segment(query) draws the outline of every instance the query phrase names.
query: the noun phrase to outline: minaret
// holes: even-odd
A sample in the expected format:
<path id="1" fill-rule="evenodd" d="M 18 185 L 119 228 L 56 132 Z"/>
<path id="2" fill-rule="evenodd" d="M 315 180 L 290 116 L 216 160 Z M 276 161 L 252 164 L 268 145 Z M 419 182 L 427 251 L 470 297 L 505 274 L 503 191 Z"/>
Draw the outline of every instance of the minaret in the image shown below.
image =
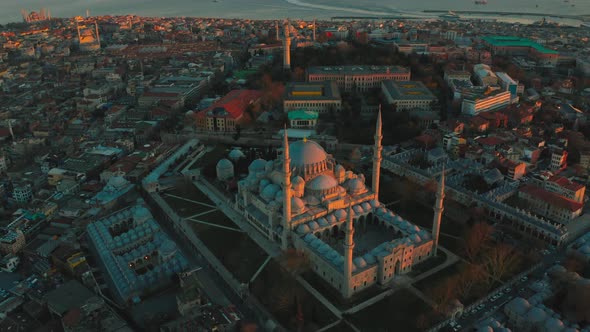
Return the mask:
<path id="1" fill-rule="evenodd" d="M 443 204 L 445 193 L 445 168 L 443 167 L 442 173 L 438 187 L 436 195 L 436 201 L 434 207 L 434 212 L 432 232 L 433 244 L 433 256 L 437 256 L 438 242 L 439 238 L 440 226 L 444 208 L 444 204 Z"/>
<path id="2" fill-rule="evenodd" d="M 381 109 L 381 105 L 380 105 L 377 119 L 375 136 L 374 137 L 374 145 L 373 168 L 372 185 L 372 189 L 375 194 L 375 200 L 379 200 L 379 189 L 380 171 L 382 158 L 381 154 L 382 150 L 381 140 L 382 142 L 382 130 Z"/>
<path id="3" fill-rule="evenodd" d="M 288 20 L 285 20 L 284 27 L 284 37 L 283 46 L 284 52 L 283 63 L 283 67 L 286 71 L 291 69 L 290 56 L 291 41 L 289 24 Z"/>
<path id="4" fill-rule="evenodd" d="M 315 43 L 316 39 L 316 19 L 314 18 L 313 24 L 313 28 L 312 33 L 313 31 L 313 40 Z"/>
<path id="5" fill-rule="evenodd" d="M 276 34 L 276 40 L 279 41 L 280 39 L 279 26 L 279 22 L 277 21 L 275 22 Z"/>
<path id="6" fill-rule="evenodd" d="M 354 234 L 354 230 L 352 214 L 352 208 L 349 202 L 348 213 L 348 217 L 346 227 L 345 242 L 343 246 L 344 248 L 344 279 L 343 298 L 350 298 L 353 293 L 352 277 L 353 257 L 353 253 L 355 245 L 353 240 Z"/>
<path id="7" fill-rule="evenodd" d="M 281 246 L 282 250 L 286 250 L 288 247 L 288 242 L 287 238 L 290 230 L 291 218 L 291 199 L 292 195 L 291 190 L 291 182 L 290 159 L 289 146 L 287 130 L 286 125 L 284 129 L 283 154 L 283 171 L 284 175 L 283 184 L 283 222 L 282 227 L 283 229 L 281 237 Z"/>

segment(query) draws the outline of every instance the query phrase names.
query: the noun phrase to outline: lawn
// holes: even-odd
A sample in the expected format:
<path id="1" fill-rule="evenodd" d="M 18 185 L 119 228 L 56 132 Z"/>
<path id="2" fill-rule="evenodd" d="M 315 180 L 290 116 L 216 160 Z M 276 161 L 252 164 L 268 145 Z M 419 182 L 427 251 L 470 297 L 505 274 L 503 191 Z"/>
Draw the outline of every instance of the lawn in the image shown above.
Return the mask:
<path id="1" fill-rule="evenodd" d="M 276 262 L 273 259 L 262 271 L 257 278 L 250 286 L 250 291 L 277 319 L 281 324 L 289 330 L 297 330 L 301 326 L 303 331 L 313 331 L 336 321 L 336 317 L 312 295 L 291 275 Z"/>
<path id="2" fill-rule="evenodd" d="M 194 218 L 203 222 L 202 224 L 197 221 L 187 221 L 191 226 L 197 236 L 234 276 L 242 282 L 248 282 L 267 257 L 266 252 L 261 248 L 245 233 L 240 232 L 213 226 L 205 223 L 209 223 L 239 230 L 239 227 L 234 223 L 220 210 L 216 210 Z M 167 196 L 164 193 L 163 198 L 182 218 L 212 210 L 213 208 L 193 203 L 176 198 Z M 200 190 L 190 183 L 182 186 L 170 192 L 171 194 L 208 204 L 213 204 Z"/>
<path id="3" fill-rule="evenodd" d="M 432 315 L 432 309 L 423 301 L 407 289 L 403 289 L 380 301 L 365 309 L 354 314 L 350 318 L 351 322 L 362 331 L 386 332 L 387 331 L 403 331 L 407 332 L 416 331 L 421 331 L 427 326 L 433 324 L 424 322 L 425 326 L 420 326 L 422 317 L 426 317 Z"/>

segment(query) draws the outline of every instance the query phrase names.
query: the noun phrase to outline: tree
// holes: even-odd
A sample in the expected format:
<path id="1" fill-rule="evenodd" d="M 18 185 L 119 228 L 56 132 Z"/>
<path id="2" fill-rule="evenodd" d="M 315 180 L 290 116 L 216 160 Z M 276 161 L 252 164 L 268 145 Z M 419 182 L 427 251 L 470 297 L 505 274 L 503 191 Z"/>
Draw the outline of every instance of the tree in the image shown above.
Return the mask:
<path id="1" fill-rule="evenodd" d="M 487 250 L 482 259 L 483 266 L 492 280 L 490 280 L 490 284 L 505 277 L 514 271 L 519 265 L 521 257 L 519 253 L 511 246 L 507 244 L 499 244 Z"/>
<path id="2" fill-rule="evenodd" d="M 481 252 L 483 247 L 488 244 L 490 237 L 493 232 L 493 227 L 485 222 L 478 222 L 471 227 L 467 232 L 464 241 L 464 251 L 466 256 L 469 261 L 473 263 Z"/>
<path id="3" fill-rule="evenodd" d="M 457 288 L 457 295 L 463 300 L 469 297 L 472 293 L 474 287 L 485 280 L 485 272 L 481 266 L 472 264 L 466 264 L 462 269 L 457 276 L 457 280 L 456 284 Z"/>

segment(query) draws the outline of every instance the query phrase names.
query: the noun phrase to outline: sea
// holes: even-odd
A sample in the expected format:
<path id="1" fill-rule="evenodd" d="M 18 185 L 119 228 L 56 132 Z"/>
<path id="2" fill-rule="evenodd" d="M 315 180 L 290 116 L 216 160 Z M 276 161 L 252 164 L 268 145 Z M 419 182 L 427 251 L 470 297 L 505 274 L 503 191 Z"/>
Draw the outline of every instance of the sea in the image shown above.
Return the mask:
<path id="1" fill-rule="evenodd" d="M 52 17 L 60 17 L 85 16 L 87 9 L 91 15 L 118 15 L 131 14 L 154 17 L 179 16 L 263 19 L 327 19 L 334 16 L 380 16 L 418 18 L 436 18 L 439 14 L 423 12 L 425 10 L 457 11 L 462 10 L 521 13 L 540 13 L 538 17 L 523 16 L 518 14 L 506 15 L 489 14 L 483 15 L 460 15 L 466 18 L 493 18 L 500 21 L 529 23 L 545 17 L 552 21 L 552 15 L 590 15 L 590 0 L 488 0 L 488 5 L 477 5 L 474 0 L 0 0 L 0 24 L 22 21 L 21 10 L 38 11 L 42 8 L 50 10 Z M 579 20 L 563 18 L 554 18 L 553 21 L 571 25 L 579 25 Z"/>

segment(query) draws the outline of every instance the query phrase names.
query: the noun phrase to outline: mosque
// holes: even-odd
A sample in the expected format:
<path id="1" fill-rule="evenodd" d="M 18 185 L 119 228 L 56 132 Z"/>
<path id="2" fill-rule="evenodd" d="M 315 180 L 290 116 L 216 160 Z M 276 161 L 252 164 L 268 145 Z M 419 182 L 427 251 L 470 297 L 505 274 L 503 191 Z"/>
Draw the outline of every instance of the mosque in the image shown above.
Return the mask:
<path id="1" fill-rule="evenodd" d="M 304 139 L 289 143 L 286 129 L 283 141 L 283 154 L 276 160 L 266 161 L 262 159 L 255 160 L 248 166 L 248 176 L 239 181 L 235 204 L 237 209 L 242 212 L 249 223 L 269 239 L 280 244 L 283 250 L 294 248 L 309 258 L 312 270 L 347 298 L 375 284 L 386 284 L 398 275 L 408 273 L 413 266 L 436 254 L 439 228 L 443 209 L 444 189 L 444 171 L 441 178 L 437 194 L 432 232 L 422 229 L 389 210 L 379 202 L 379 184 L 381 157 L 382 124 L 380 111 L 376 127 L 373 163 L 373 174 L 371 188 L 366 187 L 364 176 L 347 170 L 341 165 L 316 142 Z M 223 158 L 217 165 L 222 168 L 228 168 L 230 161 Z"/>

